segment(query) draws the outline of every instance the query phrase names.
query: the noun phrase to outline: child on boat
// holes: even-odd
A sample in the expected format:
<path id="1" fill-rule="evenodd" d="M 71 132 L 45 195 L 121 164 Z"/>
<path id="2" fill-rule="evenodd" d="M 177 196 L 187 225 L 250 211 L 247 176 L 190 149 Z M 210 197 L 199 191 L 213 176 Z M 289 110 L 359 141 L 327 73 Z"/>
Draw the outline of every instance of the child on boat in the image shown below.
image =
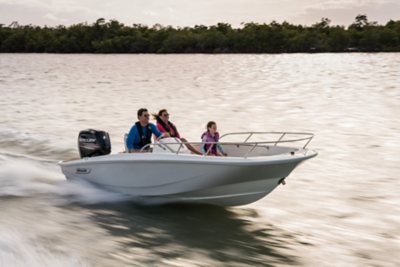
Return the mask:
<path id="1" fill-rule="evenodd" d="M 226 154 L 223 149 L 221 144 L 218 143 L 219 137 L 219 133 L 217 131 L 217 126 L 215 122 L 210 120 L 207 124 L 207 131 L 203 133 L 201 137 L 202 140 L 201 149 L 205 156 L 208 150 L 208 155 L 221 156 L 227 156 L 227 152 Z M 218 144 L 215 145 L 213 144 L 205 144 L 208 142 L 214 142 Z M 218 149 L 220 152 L 221 154 L 218 153 Z M 211 148 L 210 150 L 210 146 L 212 146 Z"/>

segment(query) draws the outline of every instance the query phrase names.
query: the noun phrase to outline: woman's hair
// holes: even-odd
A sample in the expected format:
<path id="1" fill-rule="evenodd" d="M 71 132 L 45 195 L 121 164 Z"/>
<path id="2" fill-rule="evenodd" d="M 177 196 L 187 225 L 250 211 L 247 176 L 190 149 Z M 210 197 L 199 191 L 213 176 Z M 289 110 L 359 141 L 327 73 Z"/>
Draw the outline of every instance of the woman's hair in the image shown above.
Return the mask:
<path id="1" fill-rule="evenodd" d="M 217 124 L 213 121 L 209 121 L 207 124 L 207 132 L 209 127 L 210 128 L 213 126 L 211 125 Z"/>
<path id="2" fill-rule="evenodd" d="M 167 111 L 166 109 L 163 109 L 159 110 L 158 114 L 152 114 L 154 120 L 156 120 L 158 122 L 162 121 L 161 117 L 162 113 Z"/>

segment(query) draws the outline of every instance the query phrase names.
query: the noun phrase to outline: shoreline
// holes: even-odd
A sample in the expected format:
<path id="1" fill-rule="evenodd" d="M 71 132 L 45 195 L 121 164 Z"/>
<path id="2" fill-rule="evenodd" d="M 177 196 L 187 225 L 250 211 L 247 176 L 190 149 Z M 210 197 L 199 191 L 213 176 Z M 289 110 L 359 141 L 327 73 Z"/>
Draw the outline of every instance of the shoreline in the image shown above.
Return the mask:
<path id="1" fill-rule="evenodd" d="M 19 25 L 16 21 L 8 26 L 0 25 L 0 53 L 46 53 L 67 54 L 74 53 L 115 54 L 137 54 L 141 53 L 150 54 L 243 54 L 318 53 L 360 53 L 400 52 L 400 20 L 391 20 L 384 25 L 379 25 L 375 22 L 369 21 L 366 15 L 358 15 L 354 23 L 347 27 L 335 25 L 330 25 L 331 21 L 325 17 L 311 26 L 297 25 L 286 22 L 278 23 L 274 21 L 269 24 L 247 23 L 241 28 L 233 28 L 229 23 L 220 23 L 211 26 L 197 25 L 193 27 L 175 27 L 156 24 L 152 27 L 142 24 L 125 25 L 114 19 L 107 22 L 103 19 L 99 19 L 93 24 L 83 23 L 67 27 L 60 25 L 56 27 L 44 27 L 29 25 Z"/>

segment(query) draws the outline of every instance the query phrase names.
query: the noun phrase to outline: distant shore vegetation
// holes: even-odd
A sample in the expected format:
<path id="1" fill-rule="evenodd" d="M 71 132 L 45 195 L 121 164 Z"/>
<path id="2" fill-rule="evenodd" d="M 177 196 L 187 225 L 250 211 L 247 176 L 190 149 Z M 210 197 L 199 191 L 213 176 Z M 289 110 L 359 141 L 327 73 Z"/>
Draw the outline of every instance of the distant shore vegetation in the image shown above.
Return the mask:
<path id="1" fill-rule="evenodd" d="M 331 20 L 324 18 L 311 26 L 295 25 L 287 22 L 279 23 L 274 21 L 269 24 L 243 23 L 241 28 L 232 28 L 231 24 L 221 23 L 211 26 L 197 25 L 193 27 L 175 27 L 156 24 L 151 27 L 141 24 L 135 24 L 128 26 L 115 20 L 106 21 L 102 17 L 92 24 L 82 23 L 66 27 L 62 25 L 54 27 L 26 25 L 19 25 L 16 21 L 9 25 L 0 24 L 0 52 L 5 53 L 284 53 L 319 52 L 400 52 L 400 20 L 391 20 L 384 25 L 369 21 L 366 15 L 358 15 L 350 26 L 331 26 Z"/>

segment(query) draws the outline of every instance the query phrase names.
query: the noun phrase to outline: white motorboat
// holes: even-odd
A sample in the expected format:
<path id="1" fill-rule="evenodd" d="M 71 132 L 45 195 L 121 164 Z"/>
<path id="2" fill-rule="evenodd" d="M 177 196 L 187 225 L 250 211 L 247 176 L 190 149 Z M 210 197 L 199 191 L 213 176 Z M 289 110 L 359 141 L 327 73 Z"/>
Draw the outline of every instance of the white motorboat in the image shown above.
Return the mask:
<path id="1" fill-rule="evenodd" d="M 89 129 L 80 133 L 78 142 L 80 150 L 81 158 L 62 161 L 58 162 L 66 179 L 82 179 L 107 190 L 148 198 L 161 198 L 179 202 L 187 202 L 206 203 L 225 206 L 235 206 L 248 204 L 263 198 L 281 184 L 285 184 L 285 179 L 301 162 L 314 157 L 319 153 L 305 148 L 313 137 L 313 134 L 305 133 L 272 132 L 264 133 L 254 132 L 226 134 L 220 138 L 219 142 L 229 156 L 223 157 L 205 156 L 192 154 L 178 138 L 166 138 L 147 146 L 152 147 L 152 153 L 129 153 L 109 154 L 111 150 L 111 144 L 107 133 Z M 248 141 L 251 136 L 262 135 L 276 135 L 282 136 L 276 141 L 254 142 Z M 220 140 L 233 135 L 244 135 L 248 138 L 243 142 L 224 142 Z M 302 141 L 308 142 L 302 147 L 288 147 L 283 144 Z M 283 140 L 288 134 L 307 136 L 299 139 Z M 189 142 L 194 146 L 199 146 L 200 142 Z"/>

